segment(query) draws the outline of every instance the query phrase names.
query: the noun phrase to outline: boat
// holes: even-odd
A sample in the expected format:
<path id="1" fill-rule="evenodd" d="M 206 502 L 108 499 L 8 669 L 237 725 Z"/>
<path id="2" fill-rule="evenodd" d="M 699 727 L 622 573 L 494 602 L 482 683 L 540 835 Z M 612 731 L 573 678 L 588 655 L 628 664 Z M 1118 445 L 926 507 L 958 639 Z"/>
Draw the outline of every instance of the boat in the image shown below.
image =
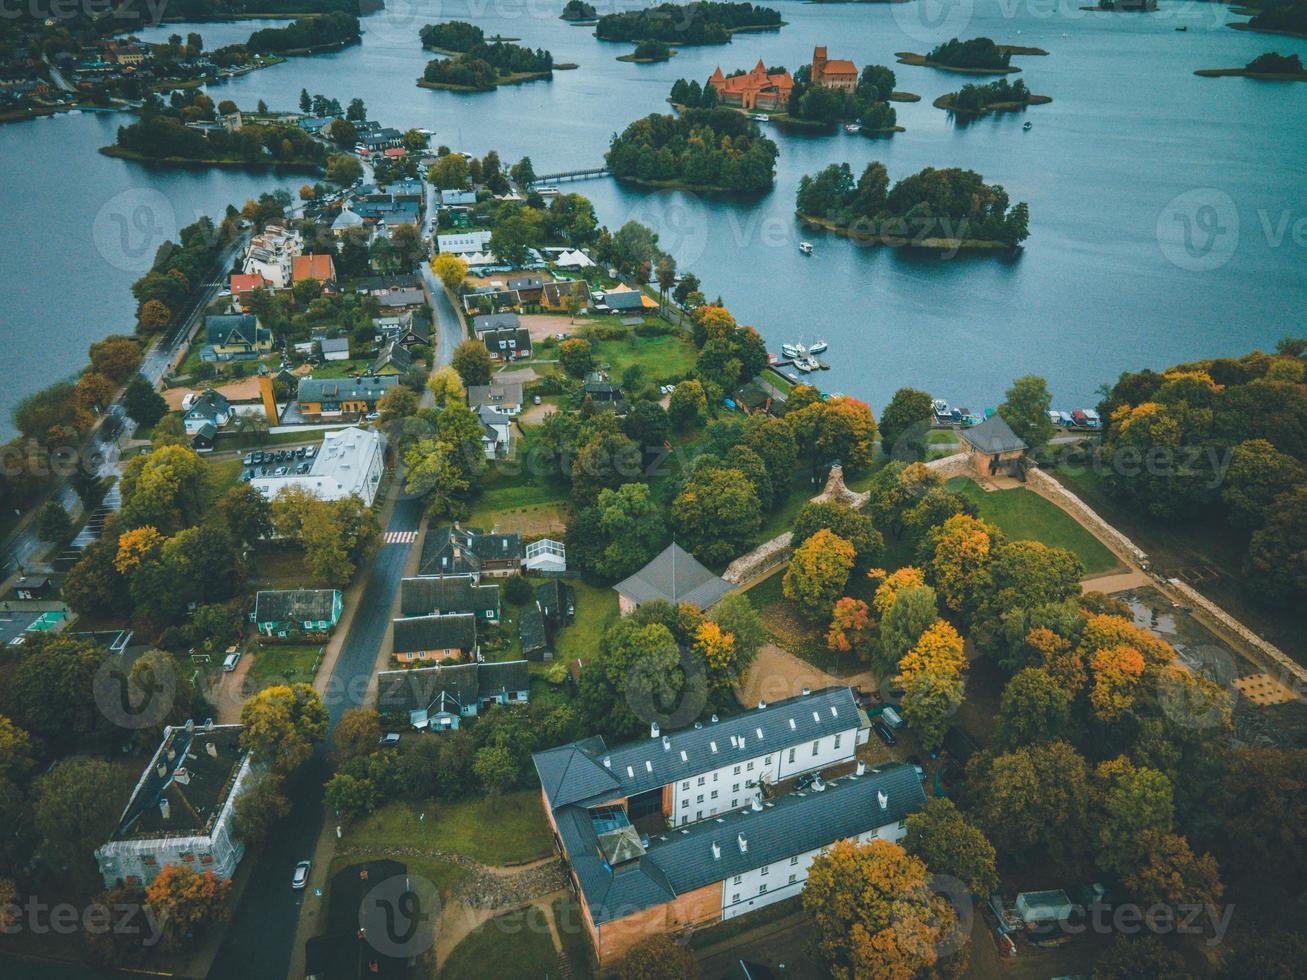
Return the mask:
<path id="1" fill-rule="evenodd" d="M 1029 131 L 1032 127 L 1032 122 L 1026 121 L 1022 127 L 1024 131 Z"/>
<path id="2" fill-rule="evenodd" d="M 817 369 L 816 363 L 806 356 L 795 359 L 794 365 L 800 372 L 808 373 Z"/>
<path id="3" fill-rule="evenodd" d="M 823 340 L 820 340 L 808 346 L 807 350 L 809 354 L 817 354 L 825 352 L 828 348 L 827 342 Z"/>
<path id="4" fill-rule="evenodd" d="M 951 411 L 947 402 L 942 399 L 935 399 L 932 403 L 932 407 L 935 417 L 940 420 L 946 420 L 951 418 Z"/>
<path id="5" fill-rule="evenodd" d="M 1175 28 L 1176 31 L 1181 32 L 1186 32 L 1188 28 L 1185 26 L 1180 26 Z"/>
<path id="6" fill-rule="evenodd" d="M 769 116 L 763 113 L 752 113 L 747 117 L 750 119 L 757 122 L 764 122 L 769 121 Z"/>
<path id="7" fill-rule="evenodd" d="M 801 344 L 797 344 L 783 343 L 781 347 L 782 353 L 787 359 L 796 360 L 802 358 L 807 354 L 806 348 Z"/>
<path id="8" fill-rule="evenodd" d="M 851 124 L 853 123 L 844 125 L 845 132 L 851 134 L 857 134 L 861 132 L 861 126 L 858 124 Z"/>
<path id="9" fill-rule="evenodd" d="M 802 240 L 799 244 L 799 248 L 802 253 L 806 255 L 811 255 L 813 252 L 813 247 L 811 243 Z"/>

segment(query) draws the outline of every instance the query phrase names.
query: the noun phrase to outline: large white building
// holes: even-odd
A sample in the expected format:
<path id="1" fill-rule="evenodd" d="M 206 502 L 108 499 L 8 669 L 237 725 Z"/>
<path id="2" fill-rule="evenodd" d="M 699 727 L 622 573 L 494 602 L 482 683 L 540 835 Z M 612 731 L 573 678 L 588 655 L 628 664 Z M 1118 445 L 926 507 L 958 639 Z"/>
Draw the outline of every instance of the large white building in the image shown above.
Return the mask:
<path id="1" fill-rule="evenodd" d="M 269 225 L 260 235 L 253 237 L 247 250 L 243 266 L 244 273 L 260 275 L 272 289 L 282 289 L 291 287 L 293 259 L 302 253 L 303 243 L 300 233 L 278 226 Z"/>
<path id="2" fill-rule="evenodd" d="M 165 727 L 162 743 L 138 783 L 110 840 L 94 852 L 105 887 L 140 887 L 149 883 L 166 865 L 184 865 L 198 872 L 211 871 L 220 878 L 231 879 L 244 852 L 244 843 L 233 836 L 234 802 L 252 775 L 248 754 L 240 745 L 241 725 L 187 725 Z"/>
<path id="3" fill-rule="evenodd" d="M 471 231 L 455 231 L 437 234 L 437 245 L 440 252 L 458 255 L 465 255 L 473 253 L 488 253 L 491 234 L 489 230 L 473 230 Z"/>
<path id="4" fill-rule="evenodd" d="M 249 482 L 269 499 L 274 499 L 282 489 L 293 486 L 301 487 L 324 500 L 337 500 L 357 494 L 368 507 L 374 502 L 384 470 L 385 441 L 380 431 L 352 427 L 326 434 L 307 474 L 297 474 L 293 470 L 282 476 L 256 477 Z"/>

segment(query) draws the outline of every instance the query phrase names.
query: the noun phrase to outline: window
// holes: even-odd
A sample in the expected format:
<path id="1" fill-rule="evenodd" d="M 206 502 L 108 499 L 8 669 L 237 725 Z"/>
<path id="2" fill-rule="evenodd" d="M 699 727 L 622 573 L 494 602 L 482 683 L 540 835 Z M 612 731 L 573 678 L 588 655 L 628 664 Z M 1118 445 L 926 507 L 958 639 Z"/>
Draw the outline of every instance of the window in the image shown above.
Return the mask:
<path id="1" fill-rule="evenodd" d="M 840 746 L 841 735 L 837 733 L 834 735 L 833 742 L 833 748 L 838 750 Z"/>
<path id="2" fill-rule="evenodd" d="M 696 803 L 702 803 L 704 799 L 703 793 L 696 796 Z"/>
<path id="3" fill-rule="evenodd" d="M 754 762 L 751 761 L 747 763 L 746 769 L 750 772 L 754 770 Z"/>
<path id="4" fill-rule="evenodd" d="M 742 876 L 736 875 L 733 879 L 732 884 L 737 885 L 741 884 Z"/>
<path id="5" fill-rule="evenodd" d="M 718 799 L 718 791 L 714 789 L 711 791 L 710 798 L 713 799 Z"/>
<path id="6" fill-rule="evenodd" d="M 696 821 L 703 819 L 703 814 L 702 810 L 698 810 L 700 811 L 696 811 L 696 815 L 695 817 Z"/>
<path id="7" fill-rule="evenodd" d="M 683 781 L 682 786 L 682 790 L 688 790 L 690 787 L 688 780 L 687 781 Z"/>
<path id="8" fill-rule="evenodd" d="M 697 780 L 697 786 L 705 786 L 705 777 L 701 776 Z"/>
<path id="9" fill-rule="evenodd" d="M 738 806 L 738 799 L 734 797 L 731 801 L 731 807 L 734 808 Z"/>
<path id="10" fill-rule="evenodd" d="M 739 783 L 734 783 L 732 786 L 732 793 L 738 793 L 740 785 Z"/>
<path id="11" fill-rule="evenodd" d="M 741 772 L 741 767 L 737 765 L 734 767 L 733 772 L 734 775 L 739 775 Z"/>
<path id="12" fill-rule="evenodd" d="M 712 780 L 713 782 L 717 782 L 719 777 L 718 773 L 714 772 L 712 775 Z"/>
<path id="13" fill-rule="evenodd" d="M 812 755 L 815 756 L 819 753 L 820 740 L 815 740 L 812 746 Z"/>
<path id="14" fill-rule="evenodd" d="M 788 878 L 788 883 L 791 884 L 795 883 L 797 879 L 797 874 L 790 874 Z"/>
<path id="15" fill-rule="evenodd" d="M 799 860 L 798 855 L 790 858 L 790 866 L 797 866 Z"/>
<path id="16" fill-rule="evenodd" d="M 770 766 L 773 758 L 769 755 L 764 758 L 764 764 Z"/>
<path id="17" fill-rule="evenodd" d="M 759 895 L 767 893 L 768 886 L 765 882 L 759 885 Z"/>
<path id="18" fill-rule="evenodd" d="M 688 809 L 689 800 L 686 798 L 681 801 L 681 809 Z"/>
<path id="19" fill-rule="evenodd" d="M 765 865 L 760 869 L 760 876 L 767 876 L 769 873 L 769 866 Z"/>
<path id="20" fill-rule="evenodd" d="M 795 763 L 795 755 L 796 751 L 795 748 L 790 748 L 788 755 L 788 763 Z"/>
<path id="21" fill-rule="evenodd" d="M 733 893 L 731 899 L 732 904 L 740 902 L 740 893 Z"/>

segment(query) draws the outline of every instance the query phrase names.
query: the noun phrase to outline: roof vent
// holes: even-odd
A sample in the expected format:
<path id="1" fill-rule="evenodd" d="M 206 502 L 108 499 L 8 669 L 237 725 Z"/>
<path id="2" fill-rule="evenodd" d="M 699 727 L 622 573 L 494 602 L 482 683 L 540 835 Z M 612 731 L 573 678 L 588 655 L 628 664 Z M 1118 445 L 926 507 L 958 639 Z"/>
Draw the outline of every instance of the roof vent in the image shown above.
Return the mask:
<path id="1" fill-rule="evenodd" d="M 801 690 L 802 696 L 808 696 L 810 693 L 810 687 L 804 686 Z"/>
<path id="2" fill-rule="evenodd" d="M 797 725 L 795 720 L 792 718 L 788 720 L 789 722 L 789 727 L 793 730 L 797 730 Z"/>
<path id="3" fill-rule="evenodd" d="M 216 759 L 218 756 L 218 752 L 216 744 L 212 739 L 206 741 L 205 746 L 207 752 L 209 756 Z"/>
<path id="4" fill-rule="evenodd" d="M 730 737 L 731 745 L 734 749 L 738 744 L 738 739 L 736 735 L 732 734 Z"/>
<path id="5" fill-rule="evenodd" d="M 634 779 L 634 774 L 633 767 L 629 765 L 627 767 L 628 779 Z"/>
<path id="6" fill-rule="evenodd" d="M 194 723 L 193 719 L 188 718 L 185 724 L 185 729 L 188 734 L 194 733 Z"/>
<path id="7" fill-rule="evenodd" d="M 762 729 L 760 727 L 756 727 L 755 729 L 758 739 L 761 740 L 765 737 Z"/>
<path id="8" fill-rule="evenodd" d="M 660 734 L 660 727 L 656 721 L 650 724 L 650 738 L 658 738 Z"/>
<path id="9" fill-rule="evenodd" d="M 167 767 L 164 763 L 159 763 L 156 768 L 156 772 L 159 778 L 164 778 L 167 774 Z"/>
<path id="10" fill-rule="evenodd" d="M 190 772 L 183 766 L 179 766 L 174 773 L 174 780 L 181 785 L 188 785 L 190 781 Z"/>
<path id="11" fill-rule="evenodd" d="M 747 840 L 742 833 L 737 835 L 737 841 L 740 853 L 747 853 Z"/>
<path id="12" fill-rule="evenodd" d="M 856 775 L 860 776 L 864 775 L 866 770 L 865 761 L 859 760 L 857 764 L 856 771 Z"/>
<path id="13" fill-rule="evenodd" d="M 661 740 L 664 751 L 668 751 L 671 747 L 670 738 L 664 735 Z"/>
<path id="14" fill-rule="evenodd" d="M 888 795 L 881 789 L 877 794 L 878 801 L 880 809 L 884 810 L 887 809 L 888 803 Z"/>
<path id="15" fill-rule="evenodd" d="M 815 776 L 811 787 L 814 792 L 823 792 L 826 786 L 819 774 Z"/>
<path id="16" fill-rule="evenodd" d="M 710 718 L 710 723 L 717 723 L 719 719 L 717 714 L 713 713 Z"/>
<path id="17" fill-rule="evenodd" d="M 755 796 L 751 802 L 751 809 L 755 812 L 760 812 L 763 808 L 759 797 Z"/>
<path id="18" fill-rule="evenodd" d="M 721 851 L 720 847 L 718 843 L 714 841 L 712 844 L 712 852 L 714 860 L 720 860 L 721 855 Z"/>
<path id="19" fill-rule="evenodd" d="M 680 755 L 681 761 L 684 763 L 688 762 L 688 758 L 687 754 L 685 750 L 681 750 Z"/>
<path id="20" fill-rule="evenodd" d="M 758 703 L 758 709 L 761 710 L 767 707 L 766 700 L 760 699 Z"/>
<path id="21" fill-rule="evenodd" d="M 694 729 L 697 730 L 701 729 L 703 727 L 701 722 L 696 721 L 693 726 Z"/>
<path id="22" fill-rule="evenodd" d="M 812 715 L 814 722 L 820 723 L 820 717 L 818 711 L 813 711 Z"/>
<path id="23" fill-rule="evenodd" d="M 716 741 L 710 741 L 710 749 L 713 754 L 716 754 L 718 750 Z"/>
<path id="24" fill-rule="evenodd" d="M 602 763 L 605 768 L 611 769 L 611 760 L 610 756 L 604 756 L 602 762 Z"/>
<path id="25" fill-rule="evenodd" d="M 159 801 L 159 805 L 161 817 L 166 820 L 170 818 L 170 802 L 165 798 L 161 798 Z"/>
<path id="26" fill-rule="evenodd" d="M 645 764 L 646 771 L 649 773 L 653 772 L 652 762 L 646 759 Z"/>

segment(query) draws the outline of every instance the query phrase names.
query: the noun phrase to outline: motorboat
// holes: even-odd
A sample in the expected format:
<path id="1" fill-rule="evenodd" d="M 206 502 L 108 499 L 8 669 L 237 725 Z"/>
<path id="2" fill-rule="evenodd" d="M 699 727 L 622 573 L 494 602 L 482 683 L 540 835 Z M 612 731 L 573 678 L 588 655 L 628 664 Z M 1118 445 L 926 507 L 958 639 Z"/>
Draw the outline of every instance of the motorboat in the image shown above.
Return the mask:
<path id="1" fill-rule="evenodd" d="M 757 122 L 764 122 L 769 121 L 769 116 L 763 113 L 755 113 L 757 112 L 749 114 L 748 118 Z"/>
<path id="2" fill-rule="evenodd" d="M 861 125 L 851 123 L 844 126 L 845 132 L 851 134 L 859 134 L 861 131 Z"/>
<path id="3" fill-rule="evenodd" d="M 796 360 L 807 355 L 807 349 L 801 344 L 797 344 L 783 343 L 781 347 L 782 354 L 789 359 Z"/>
<path id="4" fill-rule="evenodd" d="M 828 348 L 827 342 L 823 340 L 820 340 L 808 346 L 807 350 L 809 354 L 819 354 L 825 352 Z"/>
<path id="5" fill-rule="evenodd" d="M 795 359 L 794 366 L 803 373 L 809 373 L 817 369 L 817 363 L 807 356 Z"/>
<path id="6" fill-rule="evenodd" d="M 933 412 L 937 419 L 946 420 L 951 419 L 951 411 L 947 402 L 942 399 L 935 399 L 932 403 Z"/>
<path id="7" fill-rule="evenodd" d="M 1024 131 L 1029 131 L 1032 127 L 1032 122 L 1026 121 L 1022 127 Z"/>
<path id="8" fill-rule="evenodd" d="M 813 252 L 813 246 L 810 242 L 802 241 L 799 244 L 799 250 L 806 255 L 811 255 Z"/>

